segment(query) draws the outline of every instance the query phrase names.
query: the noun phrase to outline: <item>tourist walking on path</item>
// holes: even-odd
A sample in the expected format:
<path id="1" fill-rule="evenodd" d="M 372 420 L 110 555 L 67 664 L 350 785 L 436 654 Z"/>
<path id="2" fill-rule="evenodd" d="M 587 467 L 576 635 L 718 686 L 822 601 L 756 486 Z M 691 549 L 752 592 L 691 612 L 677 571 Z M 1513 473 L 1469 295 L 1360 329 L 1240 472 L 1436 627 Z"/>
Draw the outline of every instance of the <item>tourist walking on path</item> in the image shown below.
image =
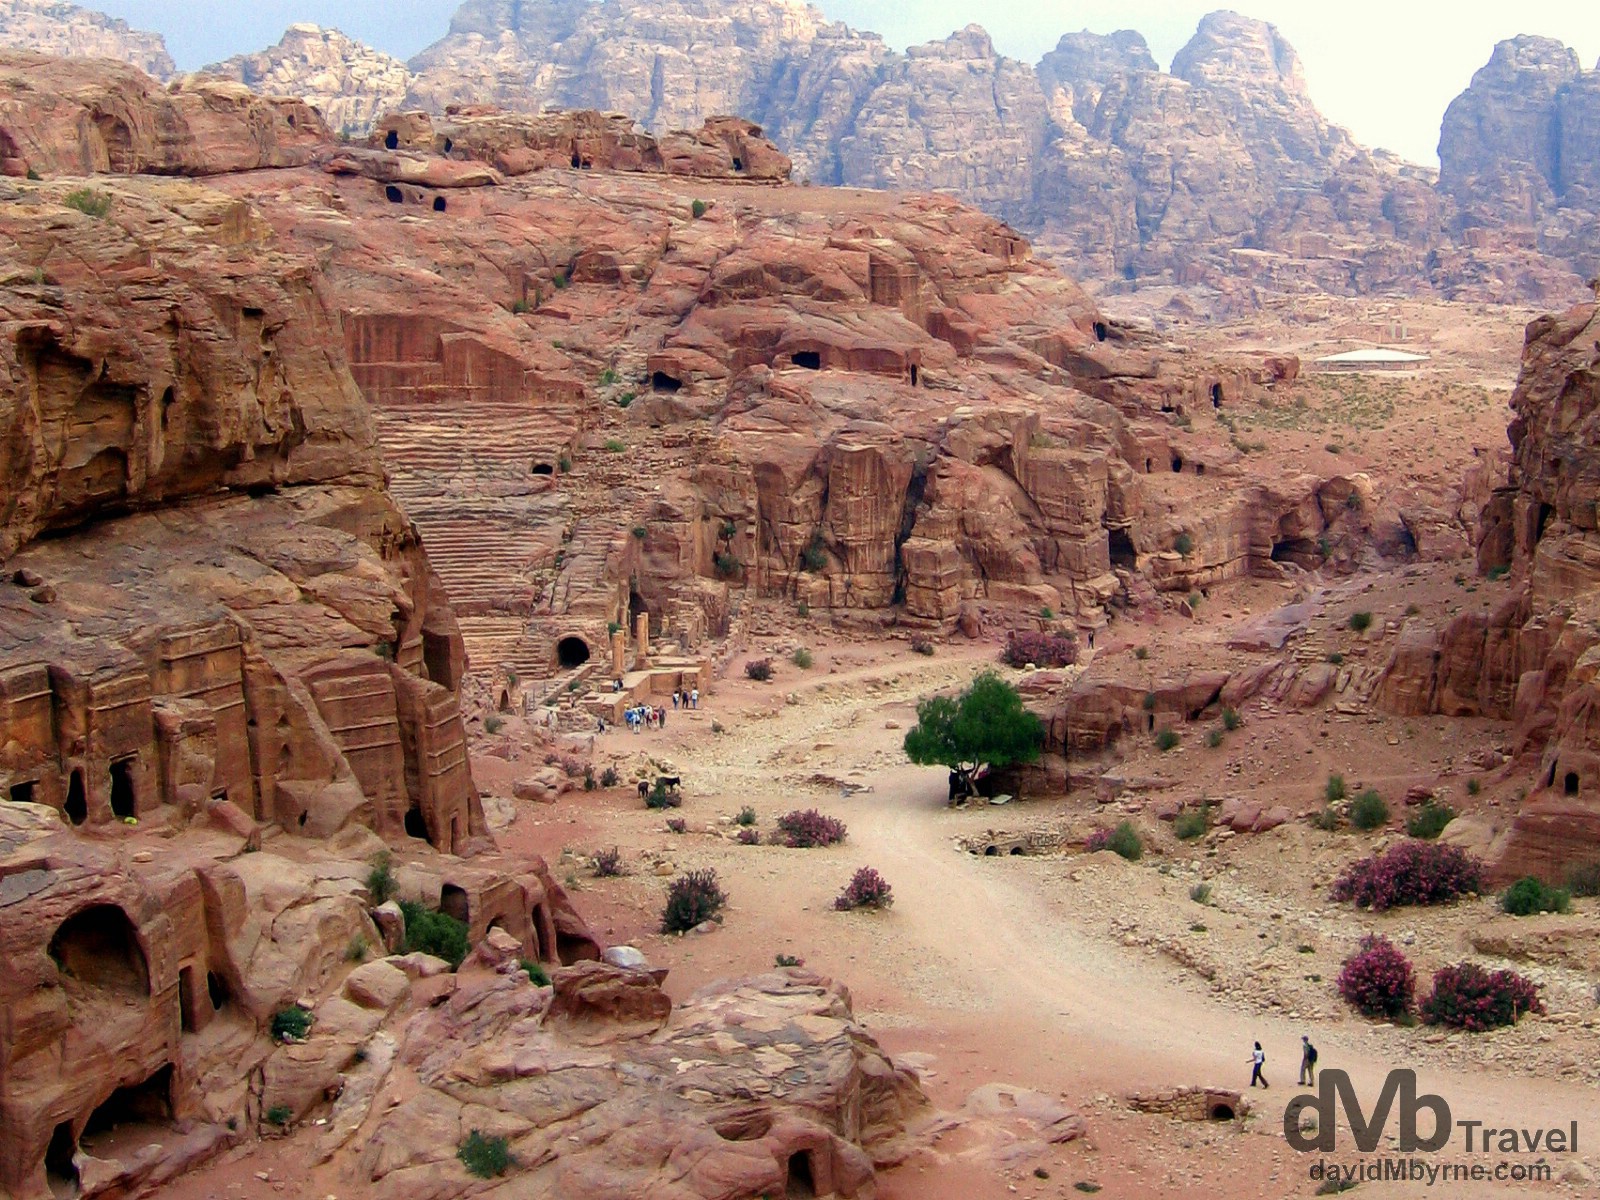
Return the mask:
<path id="1" fill-rule="evenodd" d="M 1250 1085 L 1253 1089 L 1258 1081 L 1264 1089 L 1270 1086 L 1264 1077 L 1263 1071 L 1265 1056 L 1260 1042 L 1256 1040 L 1251 1058 L 1252 1064 L 1252 1073 Z"/>
<path id="2" fill-rule="evenodd" d="M 1317 1050 L 1309 1041 L 1308 1036 L 1302 1034 L 1302 1058 L 1299 1083 L 1303 1085 L 1315 1085 L 1315 1068 L 1318 1056 Z"/>

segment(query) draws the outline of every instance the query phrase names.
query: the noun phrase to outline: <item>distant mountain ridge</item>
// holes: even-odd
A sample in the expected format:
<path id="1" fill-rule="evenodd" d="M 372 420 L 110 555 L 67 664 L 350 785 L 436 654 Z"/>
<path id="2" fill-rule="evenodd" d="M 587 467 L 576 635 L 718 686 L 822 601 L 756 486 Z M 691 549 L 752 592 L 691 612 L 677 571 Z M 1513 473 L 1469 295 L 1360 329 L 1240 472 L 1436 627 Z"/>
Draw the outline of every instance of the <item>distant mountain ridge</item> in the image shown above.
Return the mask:
<path id="1" fill-rule="evenodd" d="M 1070 271 L 1111 287 L 1165 283 L 1238 295 L 1304 290 L 1362 294 L 1423 289 L 1480 299 L 1560 303 L 1581 293 L 1581 281 L 1599 267 L 1600 85 L 1561 44 L 1529 38 L 1503 44 L 1447 114 L 1441 144 L 1443 175 L 1363 147 L 1316 110 L 1292 45 L 1272 25 L 1228 12 L 1211 13 L 1164 73 L 1137 32 L 1067 34 L 1035 67 L 1000 54 L 977 24 L 903 52 L 795 0 L 465 0 L 445 37 L 404 65 L 336 32 L 294 25 L 278 45 L 207 69 L 265 92 L 296 93 L 321 108 L 334 128 L 361 134 L 386 110 L 488 103 L 511 109 L 586 108 L 625 113 L 655 131 L 698 127 L 707 116 L 734 112 L 760 123 L 794 160 L 796 177 L 820 184 L 954 192 L 1015 224 Z M 0 0 L 39 11 L 71 8 L 41 0 Z"/>
<path id="2" fill-rule="evenodd" d="M 12 47 L 65 57 L 104 57 L 126 62 L 165 82 L 176 74 L 176 67 L 160 34 L 132 29 L 124 21 L 60 0 L 0 0 L 0 47 Z"/>

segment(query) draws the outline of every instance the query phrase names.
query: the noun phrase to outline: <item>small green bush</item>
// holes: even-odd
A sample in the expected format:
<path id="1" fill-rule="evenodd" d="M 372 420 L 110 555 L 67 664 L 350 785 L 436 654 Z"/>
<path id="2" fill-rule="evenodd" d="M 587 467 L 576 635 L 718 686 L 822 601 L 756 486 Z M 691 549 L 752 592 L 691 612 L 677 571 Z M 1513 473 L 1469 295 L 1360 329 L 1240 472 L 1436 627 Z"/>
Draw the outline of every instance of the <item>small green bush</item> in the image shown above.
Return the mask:
<path id="1" fill-rule="evenodd" d="M 615 766 L 607 765 L 599 775 L 599 783 L 602 788 L 610 789 L 619 786 L 621 779 L 620 775 Z"/>
<path id="2" fill-rule="evenodd" d="M 1341 652 L 1335 651 L 1330 653 L 1326 656 L 1326 660 L 1329 664 L 1336 665 L 1342 665 L 1344 661 L 1344 657 Z"/>
<path id="3" fill-rule="evenodd" d="M 641 524 L 633 527 L 631 533 L 634 538 L 639 541 L 644 541 L 648 536 L 649 531 L 647 526 Z"/>
<path id="4" fill-rule="evenodd" d="M 62 201 L 65 205 L 91 217 L 102 218 L 106 216 L 111 206 L 112 197 L 95 189 L 83 188 L 68 193 Z"/>
<path id="5" fill-rule="evenodd" d="M 42 177 L 36 169 L 29 165 L 26 171 L 26 178 L 30 181 L 41 181 Z"/>
<path id="6" fill-rule="evenodd" d="M 738 826 L 747 827 L 757 824 L 757 814 L 753 807 L 749 806 L 744 806 L 740 810 L 735 819 Z"/>
<path id="7" fill-rule="evenodd" d="M 1193 553 L 1194 547 L 1193 538 L 1186 531 L 1178 535 L 1174 542 L 1174 549 L 1183 557 L 1187 558 Z"/>
<path id="8" fill-rule="evenodd" d="M 383 850 L 374 855 L 365 881 L 371 905 L 376 908 L 394 897 L 398 885 L 392 869 L 392 857 L 389 851 Z"/>
<path id="9" fill-rule="evenodd" d="M 1466 784 L 1466 789 L 1469 795 L 1476 796 L 1481 792 L 1481 784 L 1479 780 L 1475 778 L 1469 778 Z"/>
<path id="10" fill-rule="evenodd" d="M 304 1040 L 311 1027 L 313 1018 L 307 1010 L 297 1005 L 290 1005 L 278 1010 L 272 1015 L 270 1023 L 270 1032 L 273 1039 L 279 1042 Z"/>
<path id="11" fill-rule="evenodd" d="M 1157 748 L 1164 753 L 1170 751 L 1178 746 L 1181 739 L 1176 730 L 1169 728 L 1161 730 L 1157 735 L 1156 740 Z"/>
<path id="12" fill-rule="evenodd" d="M 1040 610 L 1040 618 L 1045 621 L 1053 621 L 1055 618 L 1055 612 L 1050 606 L 1043 606 Z"/>
<path id="13" fill-rule="evenodd" d="M 561 455 L 558 460 L 558 471 L 562 474 L 570 473 L 573 463 L 569 455 Z"/>
<path id="14" fill-rule="evenodd" d="M 1202 836 L 1208 831 L 1210 823 L 1209 805 L 1203 805 L 1200 809 L 1186 811 L 1179 814 L 1174 821 L 1174 833 L 1181 840 L 1188 841 Z"/>
<path id="15" fill-rule="evenodd" d="M 599 377 L 599 382 L 601 386 L 610 386 L 615 384 L 617 377 L 615 370 L 608 367 L 602 371 Z"/>
<path id="16" fill-rule="evenodd" d="M 635 392 L 631 391 L 625 391 L 615 399 L 619 408 L 626 409 L 630 407 L 637 397 Z"/>
<path id="17" fill-rule="evenodd" d="M 1328 806 L 1312 816 L 1311 823 L 1314 827 L 1324 832 L 1334 832 L 1340 827 L 1342 820 L 1338 812 L 1332 806 Z"/>
<path id="18" fill-rule="evenodd" d="M 604 444 L 604 449 L 610 453 L 621 453 L 626 451 L 627 447 L 625 443 L 618 439 L 613 438 L 607 440 Z"/>
<path id="19" fill-rule="evenodd" d="M 520 298 L 512 302 L 511 310 L 514 314 L 521 315 L 529 312 L 531 306 L 527 300 Z"/>
<path id="20" fill-rule="evenodd" d="M 551 981 L 548 973 L 541 963 L 527 958 L 520 958 L 519 967 L 527 976 L 531 982 L 537 986 L 548 986 Z"/>
<path id="21" fill-rule="evenodd" d="M 508 1140 L 502 1136 L 487 1136 L 474 1128 L 466 1140 L 458 1147 L 457 1156 L 469 1173 L 481 1179 L 494 1178 L 506 1174 L 514 1163 L 514 1159 L 510 1152 Z"/>
<path id="22" fill-rule="evenodd" d="M 1527 876 L 1512 884 L 1501 896 L 1501 907 L 1506 913 L 1516 916 L 1524 916 L 1547 912 L 1566 913 L 1570 907 L 1570 893 L 1564 888 L 1549 887 L 1536 877 Z"/>
<path id="23" fill-rule="evenodd" d="M 1207 746 L 1213 749 L 1219 748 L 1223 745 L 1225 738 L 1224 730 L 1218 729 L 1213 729 L 1208 732 L 1206 740 Z"/>
<path id="24" fill-rule="evenodd" d="M 1359 611 L 1351 615 L 1349 619 L 1349 628 L 1358 633 L 1362 633 L 1368 630 L 1373 622 L 1373 614 L 1369 611 Z"/>
<path id="25" fill-rule="evenodd" d="M 1117 825 L 1111 833 L 1106 848 L 1129 862 L 1141 860 L 1143 851 L 1142 838 L 1131 821 L 1124 820 Z"/>
<path id="26" fill-rule="evenodd" d="M 1325 799 L 1331 804 L 1345 799 L 1347 795 L 1346 783 L 1342 774 L 1330 774 L 1325 785 Z"/>
<path id="27" fill-rule="evenodd" d="M 701 219 L 709 209 L 709 205 L 704 200 L 696 199 L 691 203 L 691 211 L 693 219 Z"/>
<path id="28" fill-rule="evenodd" d="M 1495 582 L 1506 577 L 1509 573 L 1510 568 L 1505 565 L 1500 565 L 1490 568 L 1486 576 L 1490 582 Z"/>
<path id="29" fill-rule="evenodd" d="M 781 952 L 775 955 L 774 965 L 778 968 L 788 968 L 797 967 L 803 965 L 804 960 L 799 957 Z"/>
<path id="30" fill-rule="evenodd" d="M 797 667 L 804 669 L 810 669 L 813 665 L 814 659 L 812 653 L 809 649 L 802 647 L 795 650 L 791 656 L 791 662 Z"/>
<path id="31" fill-rule="evenodd" d="M 1453 809 L 1447 806 L 1438 805 L 1430 801 L 1422 806 L 1408 821 L 1406 827 L 1409 836 L 1425 840 L 1431 840 L 1438 837 L 1443 830 L 1456 815 Z"/>
<path id="32" fill-rule="evenodd" d="M 293 1119 L 293 1110 L 287 1104 L 277 1104 L 268 1108 L 264 1114 L 264 1118 L 266 1122 L 281 1129 L 287 1127 Z"/>
<path id="33" fill-rule="evenodd" d="M 487 733 L 493 735 L 501 731 L 504 727 L 505 723 L 504 719 L 497 715 L 489 715 L 484 722 L 484 728 Z"/>
<path id="34" fill-rule="evenodd" d="M 828 561 L 825 541 L 821 531 L 813 532 L 812 538 L 801 553 L 801 568 L 808 573 L 820 573 L 827 567 Z"/>
<path id="35" fill-rule="evenodd" d="M 1208 883 L 1197 883 L 1190 888 L 1189 896 L 1192 901 L 1202 905 L 1209 905 L 1212 897 L 1212 885 Z"/>
<path id="36" fill-rule="evenodd" d="M 552 282 L 557 290 L 565 289 L 569 284 L 570 280 L 565 273 L 557 273 L 554 277 Z"/>
<path id="37" fill-rule="evenodd" d="M 1147 712 L 1153 711 L 1157 704 L 1158 698 L 1154 692 L 1146 692 L 1142 700 L 1142 707 Z"/>
<path id="38" fill-rule="evenodd" d="M 766 658 L 747 661 L 743 670 L 747 678 L 753 681 L 762 682 L 769 681 L 773 676 L 771 660 Z"/>
<path id="39" fill-rule="evenodd" d="M 1389 819 L 1389 809 L 1382 797 L 1376 790 L 1368 789 L 1356 797 L 1351 806 L 1351 821 L 1355 827 L 1364 831 L 1370 831 L 1387 823 Z"/>
<path id="40" fill-rule="evenodd" d="M 345 954 L 345 961 L 353 963 L 359 963 L 365 961 L 369 950 L 369 943 L 364 934 L 358 933 L 351 938 L 346 947 Z"/>
<path id="41" fill-rule="evenodd" d="M 1241 727 L 1242 719 L 1239 713 L 1231 707 L 1225 707 L 1222 712 L 1222 718 L 1224 726 L 1229 732 L 1235 731 Z"/>
<path id="42" fill-rule="evenodd" d="M 453 970 L 459 967 L 470 949 L 467 925 L 445 913 L 428 909 L 418 902 L 402 900 L 400 904 L 406 925 L 405 952 L 419 952 L 429 954 L 448 962 Z"/>
<path id="43" fill-rule="evenodd" d="M 624 867 L 621 853 L 619 847 L 614 846 L 596 851 L 594 858 L 594 868 L 596 876 L 604 878 L 618 877 L 624 874 Z"/>
<path id="44" fill-rule="evenodd" d="M 1149 656 L 1149 649 L 1144 646 L 1140 646 L 1135 649 L 1135 658 L 1139 661 L 1146 661 Z"/>

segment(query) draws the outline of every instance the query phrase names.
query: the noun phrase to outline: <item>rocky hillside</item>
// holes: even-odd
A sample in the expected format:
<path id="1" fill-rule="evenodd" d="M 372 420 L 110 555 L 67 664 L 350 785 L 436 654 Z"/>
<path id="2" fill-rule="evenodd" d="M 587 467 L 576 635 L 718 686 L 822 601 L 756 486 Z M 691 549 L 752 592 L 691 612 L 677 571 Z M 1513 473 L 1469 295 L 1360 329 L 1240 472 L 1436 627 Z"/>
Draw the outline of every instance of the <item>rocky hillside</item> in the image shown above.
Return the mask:
<path id="1" fill-rule="evenodd" d="M 1570 261 L 1587 279 L 1600 272 L 1600 243 L 1594 232 L 1600 225 L 1600 69 L 1584 71 L 1574 50 L 1548 38 L 1524 36 L 1498 43 L 1489 62 L 1446 111 L 1440 139 L 1440 190 L 1457 203 L 1456 226 L 1463 239 L 1504 238 Z"/>
<path id="2" fill-rule="evenodd" d="M 132 29 L 124 21 L 60 0 L 0 0 L 0 49 L 26 50 L 58 56 L 106 58 L 125 62 L 161 80 L 170 79 L 177 71 L 160 34 Z"/>
<path id="3" fill-rule="evenodd" d="M 290 26 L 278 44 L 258 53 L 237 56 L 207 68 L 206 73 L 234 79 L 265 95 L 297 96 L 316 107 L 333 130 L 351 135 L 368 132 L 383 114 L 401 106 L 411 79 L 404 63 L 334 31 L 300 23 Z"/>

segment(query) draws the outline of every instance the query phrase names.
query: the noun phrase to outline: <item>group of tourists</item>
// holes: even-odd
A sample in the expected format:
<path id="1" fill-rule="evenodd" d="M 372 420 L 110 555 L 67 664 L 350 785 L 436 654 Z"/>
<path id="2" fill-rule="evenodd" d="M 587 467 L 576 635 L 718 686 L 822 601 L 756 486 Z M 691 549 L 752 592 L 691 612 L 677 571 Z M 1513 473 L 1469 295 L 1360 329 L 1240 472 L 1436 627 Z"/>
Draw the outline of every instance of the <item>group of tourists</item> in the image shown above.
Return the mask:
<path id="1" fill-rule="evenodd" d="M 1314 1085 L 1318 1051 L 1306 1035 L 1302 1035 L 1302 1051 L 1299 1081 L 1300 1085 Z M 1265 1056 L 1261 1043 L 1256 1040 L 1251 1057 L 1252 1071 L 1250 1085 L 1253 1089 L 1259 1083 L 1262 1088 L 1270 1087 L 1264 1075 Z"/>
<path id="2" fill-rule="evenodd" d="M 624 714 L 625 720 L 631 732 L 638 734 L 643 729 L 653 730 L 665 728 L 666 710 L 663 706 L 637 705 L 627 709 Z"/>

